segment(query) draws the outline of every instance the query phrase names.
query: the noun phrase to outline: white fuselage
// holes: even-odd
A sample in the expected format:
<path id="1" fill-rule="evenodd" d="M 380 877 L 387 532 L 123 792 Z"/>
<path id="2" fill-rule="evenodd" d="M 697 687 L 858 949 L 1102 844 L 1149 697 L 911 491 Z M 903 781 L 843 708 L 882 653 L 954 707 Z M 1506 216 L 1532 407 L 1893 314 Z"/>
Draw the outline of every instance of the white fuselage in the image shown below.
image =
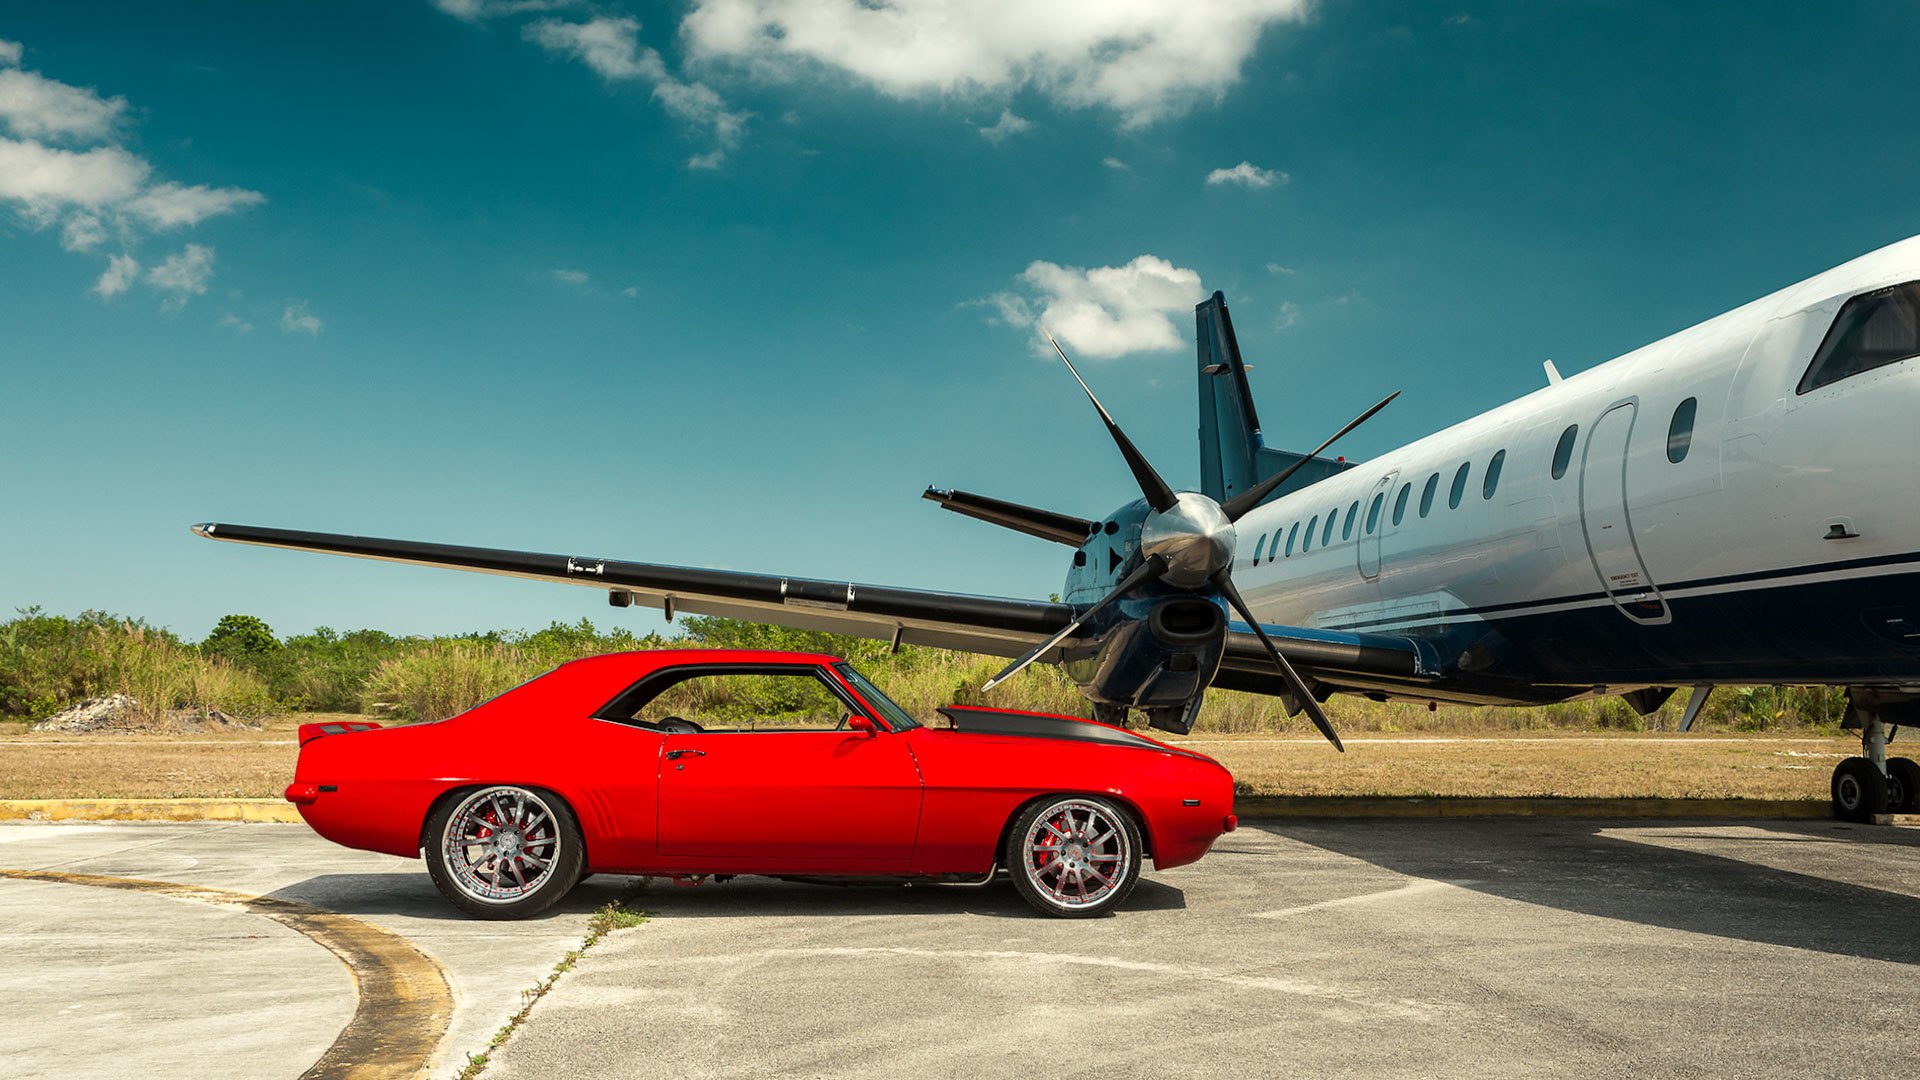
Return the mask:
<path id="1" fill-rule="evenodd" d="M 1908 601 L 1920 626 L 1920 359 L 1892 363 L 1802 394 L 1796 388 L 1842 304 L 1863 292 L 1920 279 L 1919 237 L 1884 248 L 1270 502 L 1237 522 L 1235 577 L 1264 623 L 1462 639 L 1492 626 L 1525 677 L 1568 685 L 1620 686 L 1747 681 L 1920 683 L 1920 639 L 1901 640 Z M 1676 410 L 1693 401 L 1690 432 L 1675 430 Z M 1504 451 L 1496 485 L 1487 485 L 1489 463 Z M 1454 504 L 1455 478 L 1464 464 L 1468 472 Z M 1557 449 L 1566 469 L 1554 476 Z"/>

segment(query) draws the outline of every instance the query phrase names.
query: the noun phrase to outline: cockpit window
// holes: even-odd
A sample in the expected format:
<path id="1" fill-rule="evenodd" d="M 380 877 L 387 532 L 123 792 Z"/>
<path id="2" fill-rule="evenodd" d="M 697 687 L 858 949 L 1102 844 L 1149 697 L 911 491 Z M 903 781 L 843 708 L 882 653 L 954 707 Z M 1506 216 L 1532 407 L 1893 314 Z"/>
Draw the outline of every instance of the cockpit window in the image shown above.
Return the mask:
<path id="1" fill-rule="evenodd" d="M 1920 355 L 1920 280 L 1857 296 L 1847 302 L 1841 309 L 1797 389 L 1800 395 L 1849 377 Z"/>

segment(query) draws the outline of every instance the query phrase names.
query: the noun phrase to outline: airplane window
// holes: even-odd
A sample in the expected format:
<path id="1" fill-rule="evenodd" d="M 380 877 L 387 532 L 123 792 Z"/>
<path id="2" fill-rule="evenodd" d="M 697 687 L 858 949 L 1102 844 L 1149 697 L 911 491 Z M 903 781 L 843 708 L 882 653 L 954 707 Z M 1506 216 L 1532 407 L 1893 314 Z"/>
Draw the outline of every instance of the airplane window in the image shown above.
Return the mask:
<path id="1" fill-rule="evenodd" d="M 1374 534 L 1385 498 L 1385 493 L 1383 492 L 1374 497 L 1370 505 L 1366 522 L 1365 532 L 1369 535 Z"/>
<path id="2" fill-rule="evenodd" d="M 1295 543 L 1300 529 L 1300 525 L 1297 521 L 1292 526 L 1288 534 L 1284 553 L 1287 557 L 1292 555 L 1295 547 Z"/>
<path id="3" fill-rule="evenodd" d="M 1412 487 L 1410 483 L 1403 486 L 1395 502 L 1392 518 L 1392 523 L 1396 526 L 1400 525 L 1404 517 Z"/>
<path id="4" fill-rule="evenodd" d="M 1423 518 L 1427 517 L 1431 509 L 1437 490 L 1438 483 L 1440 478 L 1438 472 L 1431 474 L 1423 489 L 1419 505 L 1419 516 Z"/>
<path id="5" fill-rule="evenodd" d="M 1260 564 L 1262 551 L 1264 548 L 1267 540 L 1267 536 L 1263 534 L 1258 539 L 1253 553 L 1252 564 L 1256 566 Z"/>
<path id="6" fill-rule="evenodd" d="M 1330 543 L 1334 530 L 1338 513 L 1337 508 L 1326 516 L 1326 521 L 1320 541 L 1323 547 Z"/>
<path id="7" fill-rule="evenodd" d="M 1796 390 L 1800 395 L 1869 370 L 1920 355 L 1920 280 L 1857 296 L 1845 303 Z"/>
<path id="8" fill-rule="evenodd" d="M 1489 500 L 1494 496 L 1499 480 L 1506 452 L 1503 448 L 1491 458 L 1483 481 L 1483 499 Z"/>
<path id="9" fill-rule="evenodd" d="M 1313 541 L 1313 535 L 1317 528 L 1319 523 L 1319 518 L 1316 516 L 1308 523 L 1302 543 L 1302 552 L 1304 553 L 1311 548 Z"/>
<path id="10" fill-rule="evenodd" d="M 1560 437 L 1553 455 L 1551 469 L 1551 478 L 1557 480 L 1562 478 L 1568 469 L 1575 444 L 1578 428 L 1577 424 L 1568 426 Z"/>
<path id="11" fill-rule="evenodd" d="M 1352 537 L 1355 522 L 1359 509 L 1359 503 L 1356 499 L 1349 507 L 1342 531 L 1342 539 L 1346 540 Z"/>
<path id="12" fill-rule="evenodd" d="M 1677 406 L 1670 425 L 1666 451 L 1670 462 L 1677 464 L 1683 461 L 1688 454 L 1697 410 L 1697 398 L 1689 397 Z"/>
<path id="13" fill-rule="evenodd" d="M 1448 509 L 1457 509 L 1463 497 L 1470 470 L 1470 462 L 1460 466 L 1452 482 L 1449 494 Z"/>

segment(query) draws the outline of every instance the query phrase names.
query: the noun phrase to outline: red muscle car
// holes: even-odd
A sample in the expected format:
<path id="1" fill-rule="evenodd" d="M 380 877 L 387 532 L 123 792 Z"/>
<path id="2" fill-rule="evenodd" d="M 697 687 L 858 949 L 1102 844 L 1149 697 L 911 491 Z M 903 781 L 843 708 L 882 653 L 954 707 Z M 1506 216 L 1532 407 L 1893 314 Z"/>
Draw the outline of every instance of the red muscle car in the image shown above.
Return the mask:
<path id="1" fill-rule="evenodd" d="M 1004 871 L 1032 906 L 1052 916 L 1100 915 L 1122 903 L 1136 885 L 1143 855 L 1161 869 L 1194 862 L 1234 825 L 1232 777 L 1214 760 L 1124 729 L 1069 717 L 966 707 L 943 708 L 951 728 L 923 727 L 843 659 L 822 655 L 743 651 L 683 650 L 612 654 L 572 662 L 448 720 L 391 727 L 363 722 L 303 725 L 295 780 L 285 794 L 317 833 L 345 846 L 425 859 L 436 887 L 458 908 L 484 918 L 521 918 L 549 908 L 589 872 L 700 879 L 738 875 L 985 883 Z"/>

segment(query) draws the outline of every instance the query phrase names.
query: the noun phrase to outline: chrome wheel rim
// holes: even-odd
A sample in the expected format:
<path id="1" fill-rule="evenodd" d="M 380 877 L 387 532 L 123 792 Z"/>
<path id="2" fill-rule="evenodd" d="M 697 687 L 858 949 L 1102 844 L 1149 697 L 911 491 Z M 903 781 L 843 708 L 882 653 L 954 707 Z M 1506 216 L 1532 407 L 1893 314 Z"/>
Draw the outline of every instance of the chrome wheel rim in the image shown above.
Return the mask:
<path id="1" fill-rule="evenodd" d="M 1063 800 L 1042 810 L 1023 840 L 1023 870 L 1029 883 L 1046 902 L 1067 910 L 1087 908 L 1099 904 L 1123 885 L 1129 872 L 1131 850 L 1126 828 L 1110 808 L 1082 800 Z"/>
<path id="2" fill-rule="evenodd" d="M 481 903 L 506 904 L 521 900 L 540 889 L 552 875 L 563 843 L 552 806 L 540 795 L 522 787 L 501 786 L 482 789 L 465 797 L 450 816 L 442 837 L 442 849 L 453 884 L 464 894 Z"/>

